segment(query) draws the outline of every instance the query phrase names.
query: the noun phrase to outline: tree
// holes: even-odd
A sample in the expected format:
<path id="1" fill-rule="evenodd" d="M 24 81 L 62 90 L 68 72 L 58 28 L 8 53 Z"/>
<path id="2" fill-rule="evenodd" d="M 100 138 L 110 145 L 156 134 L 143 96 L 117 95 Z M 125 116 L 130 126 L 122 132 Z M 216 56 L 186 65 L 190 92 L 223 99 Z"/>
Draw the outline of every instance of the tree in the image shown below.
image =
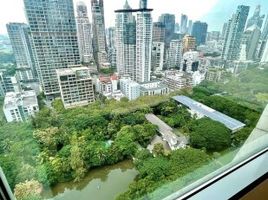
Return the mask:
<path id="1" fill-rule="evenodd" d="M 41 199 L 41 193 L 43 189 L 42 185 L 37 181 L 35 180 L 29 180 L 31 181 L 26 181 L 22 183 L 20 183 L 15 186 L 14 193 L 17 199 L 20 200 L 22 200 L 39 199 L 37 200 Z"/>
<path id="2" fill-rule="evenodd" d="M 225 149 L 231 145 L 231 132 L 225 126 L 218 122 L 211 120 L 207 118 L 203 118 L 194 122 L 191 128 L 190 139 L 190 143 L 192 147 L 202 149 L 200 148 L 204 148 L 207 150 L 212 152 L 217 151 L 221 151 Z"/>
<path id="3" fill-rule="evenodd" d="M 74 181 L 77 182 L 81 180 L 85 175 L 87 170 L 85 160 L 85 154 L 83 151 L 85 144 L 85 142 L 83 138 L 79 138 L 75 135 L 72 137 L 71 144 L 72 145 L 71 150 L 70 163 L 71 167 L 74 171 Z"/>
<path id="4" fill-rule="evenodd" d="M 164 148 L 163 144 L 159 143 L 157 143 L 156 145 L 155 143 L 153 150 L 153 154 L 157 156 L 160 156 L 165 154 L 164 149 Z"/>

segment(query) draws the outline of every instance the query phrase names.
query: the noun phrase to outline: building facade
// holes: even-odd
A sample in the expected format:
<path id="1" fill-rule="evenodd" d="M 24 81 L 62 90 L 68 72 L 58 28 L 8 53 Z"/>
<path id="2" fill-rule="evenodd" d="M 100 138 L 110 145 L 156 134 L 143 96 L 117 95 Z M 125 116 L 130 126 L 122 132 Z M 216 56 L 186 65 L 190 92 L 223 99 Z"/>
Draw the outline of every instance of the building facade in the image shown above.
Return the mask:
<path id="1" fill-rule="evenodd" d="M 16 77 L 11 76 L 7 75 L 5 71 L 0 71 L 0 96 L 5 96 L 6 93 L 11 92 L 16 92 L 16 93 L 21 91 L 21 87 L 19 82 L 18 81 Z"/>
<path id="2" fill-rule="evenodd" d="M 264 63 L 268 63 L 268 42 L 266 42 L 266 43 L 263 54 L 262 55 L 261 62 Z"/>
<path id="3" fill-rule="evenodd" d="M 189 35 L 185 35 L 183 39 L 183 51 L 184 53 L 188 51 L 191 51 L 196 49 L 196 41 L 195 37 Z"/>
<path id="4" fill-rule="evenodd" d="M 138 98 L 139 96 L 140 98 L 140 86 L 137 82 L 130 80 L 132 79 L 126 78 L 122 78 L 124 79 L 120 79 L 120 89 L 123 94 L 130 100 L 134 100 Z"/>
<path id="5" fill-rule="evenodd" d="M 10 40 L 15 58 L 16 62 L 16 72 L 20 81 L 32 81 L 38 78 L 37 75 L 36 67 L 36 63 L 33 51 L 34 47 L 33 46 L 33 40 L 32 36 L 30 32 L 30 28 L 27 24 L 21 23 L 11 23 L 7 24 L 7 29 Z"/>
<path id="6" fill-rule="evenodd" d="M 235 60 L 239 59 L 240 53 L 241 40 L 245 27 L 249 11 L 250 6 L 239 5 L 236 12 L 229 21 L 227 26 L 226 37 L 225 35 L 224 45 L 222 53 L 222 59 L 225 60 Z"/>
<path id="7" fill-rule="evenodd" d="M 243 60 L 255 60 L 257 59 L 257 55 L 256 55 L 260 37 L 261 37 L 261 32 L 260 28 L 256 25 L 252 25 L 252 26 L 246 29 L 243 34 L 241 42 L 240 57 L 240 58 L 244 56 L 241 55 L 245 54 L 244 57 L 245 59 Z"/>
<path id="8" fill-rule="evenodd" d="M 87 7 L 83 2 L 79 2 L 77 5 L 77 16 L 76 20 L 77 24 L 78 40 L 79 50 L 81 62 L 86 64 L 93 63 L 94 63 L 93 50 L 92 44 L 91 29 L 91 25 L 89 21 Z"/>
<path id="9" fill-rule="evenodd" d="M 147 6 L 144 0 L 139 0 L 142 2 L 139 4 L 146 7 L 140 7 L 139 11 L 137 13 L 136 35 L 136 70 L 135 79 L 133 79 L 139 83 L 148 82 L 150 81 L 151 69 L 151 63 L 152 41 L 152 18 L 151 13 L 152 9 L 147 9 Z"/>
<path id="10" fill-rule="evenodd" d="M 24 5 L 34 44 L 34 51 L 37 61 L 37 70 L 39 75 L 39 79 L 45 94 L 50 100 L 60 95 L 60 91 L 57 78 L 56 69 L 67 68 L 71 65 L 76 65 L 80 63 L 79 49 L 78 47 L 77 32 L 74 13 L 73 2 L 72 0 L 65 0 L 61 1 L 57 0 L 53 1 L 49 0 L 24 0 Z"/>
<path id="11" fill-rule="evenodd" d="M 199 52 L 195 51 L 191 51 L 184 53 L 183 56 L 182 71 L 189 73 L 193 72 L 198 71 L 198 69 L 200 65 L 200 63 Z"/>
<path id="12" fill-rule="evenodd" d="M 181 27 L 180 31 L 182 34 L 186 34 L 188 30 L 187 26 L 188 24 L 188 16 L 184 14 L 181 15 L 181 20 L 180 29 Z"/>
<path id="13" fill-rule="evenodd" d="M 174 33 L 175 33 L 175 15 L 166 13 L 167 14 L 162 14 L 159 18 L 159 22 L 162 23 L 165 27 L 165 40 L 166 46 L 169 46 L 169 44 L 172 38 Z"/>
<path id="14" fill-rule="evenodd" d="M 207 31 L 208 27 L 207 23 L 198 21 L 194 22 L 193 25 L 191 35 L 196 38 L 196 43 L 198 46 L 202 44 L 205 44 L 207 35 Z"/>
<path id="15" fill-rule="evenodd" d="M 25 91 L 20 93 L 12 92 L 7 93 L 5 97 L 3 109 L 7 122 L 20 122 L 25 121 L 27 120 L 37 112 L 39 111 L 39 108 L 36 93 L 33 91 Z"/>
<path id="16" fill-rule="evenodd" d="M 118 12 L 116 15 L 116 19 L 115 36 L 116 38 L 115 42 L 116 50 L 116 60 L 117 72 L 121 75 L 129 75 L 133 81 L 134 80 L 136 79 L 136 22 L 135 18 L 132 13 L 133 12 L 129 12 L 121 11 L 123 12 Z M 126 0 L 126 4 L 124 6 L 124 10 L 130 10 L 131 8 Z"/>
<path id="17" fill-rule="evenodd" d="M 261 6 L 259 5 L 257 5 L 255 10 L 253 16 L 248 19 L 247 23 L 246 28 L 248 28 L 254 25 L 255 25 L 261 29 L 262 27 L 265 16 L 266 15 L 260 15 L 261 10 Z"/>
<path id="18" fill-rule="evenodd" d="M 154 22 L 153 25 L 153 37 L 152 35 L 153 39 L 152 38 L 153 42 L 165 42 L 165 37 L 166 33 L 165 35 L 166 29 L 165 24 L 161 22 Z"/>
<path id="19" fill-rule="evenodd" d="M 165 43 L 163 42 L 153 42 L 152 45 L 152 54 L 151 63 L 152 71 L 162 71 L 163 69 L 164 63 Z"/>
<path id="20" fill-rule="evenodd" d="M 167 65 L 169 69 L 175 68 L 180 69 L 182 61 L 183 49 L 183 47 L 182 40 L 172 40 L 170 44 L 170 46 L 168 54 Z"/>
<path id="21" fill-rule="evenodd" d="M 160 95 L 164 95 L 168 94 L 170 90 L 169 89 L 169 88 L 158 80 L 154 80 L 156 81 L 151 81 L 147 83 L 144 83 L 140 84 L 140 88 L 141 96 L 149 96 Z"/>
<path id="22" fill-rule="evenodd" d="M 108 61 L 107 47 L 106 40 L 105 28 L 104 11 L 104 4 L 103 0 L 91 0 L 91 9 L 93 24 L 92 23 L 93 37 L 93 47 L 94 57 L 96 62 L 99 69 L 110 65 L 107 65 Z"/>
<path id="23" fill-rule="evenodd" d="M 79 106 L 84 106 L 95 101 L 92 79 L 90 75 L 89 69 L 87 67 L 73 66 L 73 68 L 63 69 L 58 69 L 57 72 L 57 76 L 61 94 L 61 97 L 65 108 L 73 108 Z"/>

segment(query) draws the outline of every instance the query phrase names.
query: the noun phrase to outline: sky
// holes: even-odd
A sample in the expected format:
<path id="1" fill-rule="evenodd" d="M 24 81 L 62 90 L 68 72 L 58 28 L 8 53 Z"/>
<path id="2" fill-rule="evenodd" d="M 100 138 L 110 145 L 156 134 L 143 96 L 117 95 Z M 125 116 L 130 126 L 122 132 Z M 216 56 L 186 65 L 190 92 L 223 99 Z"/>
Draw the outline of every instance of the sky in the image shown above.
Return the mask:
<path id="1" fill-rule="evenodd" d="M 236 6 L 243 3 L 243 4 L 248 5 L 255 7 L 257 4 L 261 4 L 265 8 L 261 10 L 266 14 L 268 14 L 268 7 L 267 0 L 148 0 L 148 7 L 155 9 L 152 13 L 154 21 L 157 21 L 158 17 L 163 13 L 170 13 L 176 15 L 176 21 L 179 22 L 182 13 L 188 15 L 189 18 L 193 20 L 199 20 L 206 21 L 209 26 L 209 30 L 221 30 L 222 24 L 227 21 L 231 14 L 236 11 Z M 0 0 L 0 34 L 6 34 L 6 29 L 5 25 L 10 22 L 26 22 L 24 10 L 23 0 Z M 104 4 L 106 27 L 113 26 L 115 21 L 115 15 L 114 10 L 122 8 L 126 0 L 104 0 Z M 128 0 L 131 7 L 133 8 L 137 8 L 140 0 Z M 88 7 L 88 9 L 90 12 L 90 0 L 74 0 L 74 5 L 79 1 L 84 1 Z M 91 20 L 91 13 L 89 12 L 89 16 Z M 253 12 L 254 8 L 251 8 L 251 12 Z"/>

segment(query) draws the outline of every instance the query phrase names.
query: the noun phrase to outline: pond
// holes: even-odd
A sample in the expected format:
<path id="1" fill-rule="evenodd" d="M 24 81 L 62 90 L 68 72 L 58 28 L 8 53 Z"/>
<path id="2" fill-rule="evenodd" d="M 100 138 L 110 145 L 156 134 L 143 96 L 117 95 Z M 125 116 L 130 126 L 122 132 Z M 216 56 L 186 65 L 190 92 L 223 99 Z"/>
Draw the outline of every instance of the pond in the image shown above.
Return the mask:
<path id="1" fill-rule="evenodd" d="M 138 173 L 138 172 L 134 167 L 132 161 L 124 161 L 114 165 L 91 170 L 81 182 L 76 183 L 72 181 L 71 182 L 61 183 L 58 184 L 49 191 L 46 191 L 44 195 L 45 198 L 50 198 L 54 200 L 100 200 L 112 200 L 116 198 L 120 194 L 124 192 L 128 189 L 129 184 L 134 180 Z"/>

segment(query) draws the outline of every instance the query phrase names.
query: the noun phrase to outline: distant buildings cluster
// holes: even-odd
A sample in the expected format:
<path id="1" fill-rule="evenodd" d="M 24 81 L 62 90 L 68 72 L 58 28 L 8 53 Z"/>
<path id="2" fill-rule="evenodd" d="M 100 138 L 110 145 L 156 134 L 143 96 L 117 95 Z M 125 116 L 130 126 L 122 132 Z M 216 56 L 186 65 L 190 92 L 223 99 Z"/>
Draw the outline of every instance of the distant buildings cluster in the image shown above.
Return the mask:
<path id="1" fill-rule="evenodd" d="M 162 14 L 157 22 L 153 22 L 151 14 L 154 10 L 147 7 L 147 0 L 140 0 L 139 8 L 132 8 L 126 0 L 125 4 L 115 12 L 115 27 L 105 28 L 104 5 L 104 0 L 91 0 L 91 22 L 88 15 L 88 9 L 85 3 L 79 2 L 76 7 L 76 16 L 72 0 L 67 0 L 63 2 L 44 0 L 25 0 L 24 5 L 28 23 L 10 23 L 6 25 L 16 61 L 16 75 L 11 77 L 4 72 L 0 72 L 0 95 L 4 96 L 11 91 L 22 97 L 25 89 L 21 84 L 31 85 L 32 82 L 39 83 L 48 101 L 57 98 L 61 98 L 66 109 L 86 105 L 95 101 L 96 97 L 101 94 L 108 98 L 120 99 L 125 96 L 130 100 L 147 95 L 163 95 L 175 90 L 197 85 L 204 80 L 215 81 L 220 81 L 226 69 L 232 68 L 234 73 L 238 73 L 250 63 L 259 62 L 268 62 L 268 18 L 261 14 L 261 7 L 257 6 L 253 15 L 248 18 L 250 7 L 243 5 L 238 6 L 237 10 L 223 26 L 221 31 L 208 31 L 208 23 L 199 21 L 191 21 L 185 13 L 181 15 L 180 23 L 176 23 L 175 15 L 167 13 Z M 109 76 L 103 75 L 102 70 L 115 69 L 116 73 Z"/>

